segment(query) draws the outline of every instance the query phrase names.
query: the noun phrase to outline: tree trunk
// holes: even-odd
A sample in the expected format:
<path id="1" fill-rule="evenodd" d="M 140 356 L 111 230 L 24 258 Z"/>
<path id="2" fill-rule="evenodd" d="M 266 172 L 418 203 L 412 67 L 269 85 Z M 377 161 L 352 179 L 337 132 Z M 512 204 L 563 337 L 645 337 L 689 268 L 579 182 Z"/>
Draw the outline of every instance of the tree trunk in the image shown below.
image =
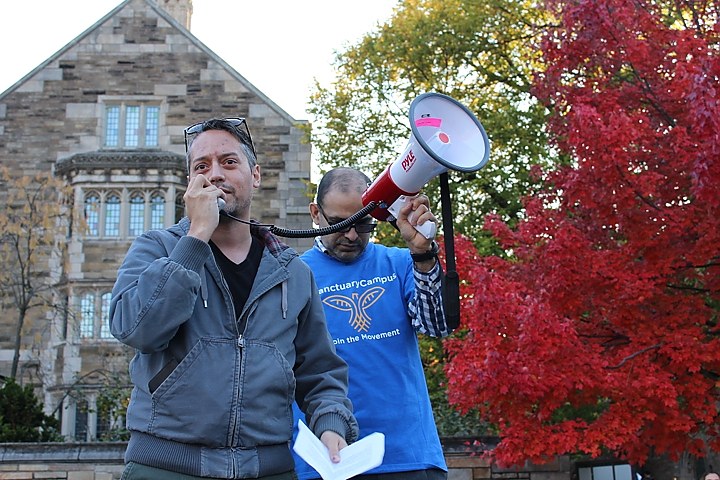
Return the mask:
<path id="1" fill-rule="evenodd" d="M 23 308 L 19 310 L 15 340 L 13 360 L 12 365 L 10 377 L 14 380 L 17 376 L 17 374 L 19 363 L 20 351 L 22 336 L 22 331 L 26 314 L 26 309 Z"/>

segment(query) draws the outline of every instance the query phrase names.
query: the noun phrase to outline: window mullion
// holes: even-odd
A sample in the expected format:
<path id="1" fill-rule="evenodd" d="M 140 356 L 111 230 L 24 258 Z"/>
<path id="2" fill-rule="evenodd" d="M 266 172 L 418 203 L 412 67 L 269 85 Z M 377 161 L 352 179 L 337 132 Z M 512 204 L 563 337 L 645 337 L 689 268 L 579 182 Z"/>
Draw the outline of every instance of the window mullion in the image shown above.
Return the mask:
<path id="1" fill-rule="evenodd" d="M 120 104 L 120 113 L 119 117 L 118 134 L 119 139 L 118 142 L 121 149 L 126 147 L 125 127 L 126 111 L 126 105 L 124 102 Z"/>

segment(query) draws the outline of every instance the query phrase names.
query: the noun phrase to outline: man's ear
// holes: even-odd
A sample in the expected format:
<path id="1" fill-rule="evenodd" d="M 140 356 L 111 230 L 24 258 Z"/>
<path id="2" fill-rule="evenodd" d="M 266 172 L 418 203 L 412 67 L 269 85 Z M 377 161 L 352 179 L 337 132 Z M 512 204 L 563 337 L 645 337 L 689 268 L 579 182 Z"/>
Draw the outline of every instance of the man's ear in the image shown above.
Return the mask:
<path id="1" fill-rule="evenodd" d="M 319 225 L 320 225 L 319 216 L 320 218 L 320 211 L 318 205 L 313 202 L 309 204 L 309 208 L 310 214 L 313 220 L 314 224 Z"/>
<path id="2" fill-rule="evenodd" d="M 261 181 L 261 177 L 260 166 L 256 164 L 253 168 L 253 187 L 256 188 L 256 189 L 260 187 Z"/>

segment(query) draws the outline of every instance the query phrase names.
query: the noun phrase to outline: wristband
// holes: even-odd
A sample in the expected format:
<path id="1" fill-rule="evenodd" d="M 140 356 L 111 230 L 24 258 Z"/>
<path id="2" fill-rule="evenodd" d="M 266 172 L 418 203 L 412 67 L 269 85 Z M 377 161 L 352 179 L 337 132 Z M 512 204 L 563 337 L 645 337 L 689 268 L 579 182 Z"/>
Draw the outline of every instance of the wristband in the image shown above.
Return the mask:
<path id="1" fill-rule="evenodd" d="M 439 251 L 437 243 L 434 240 L 431 244 L 431 249 L 426 252 L 416 254 L 412 253 L 410 254 L 413 262 L 424 262 L 432 259 L 436 259 L 438 251 Z"/>

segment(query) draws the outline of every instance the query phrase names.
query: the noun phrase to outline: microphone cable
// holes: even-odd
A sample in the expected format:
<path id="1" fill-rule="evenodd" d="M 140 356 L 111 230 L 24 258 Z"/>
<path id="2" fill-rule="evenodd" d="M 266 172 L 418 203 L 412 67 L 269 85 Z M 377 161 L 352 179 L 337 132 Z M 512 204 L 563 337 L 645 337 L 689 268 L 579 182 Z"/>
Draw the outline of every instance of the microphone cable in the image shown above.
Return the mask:
<path id="1" fill-rule="evenodd" d="M 297 230 L 278 227 L 272 224 L 261 224 L 255 223 L 241 219 L 230 214 L 221 209 L 219 214 L 241 223 L 267 228 L 275 235 L 287 238 L 311 238 L 318 236 L 326 235 L 337 232 L 345 228 L 353 225 L 358 221 L 366 216 L 375 209 L 377 202 L 371 201 L 356 213 L 342 221 L 326 227 L 306 229 L 301 229 Z"/>

